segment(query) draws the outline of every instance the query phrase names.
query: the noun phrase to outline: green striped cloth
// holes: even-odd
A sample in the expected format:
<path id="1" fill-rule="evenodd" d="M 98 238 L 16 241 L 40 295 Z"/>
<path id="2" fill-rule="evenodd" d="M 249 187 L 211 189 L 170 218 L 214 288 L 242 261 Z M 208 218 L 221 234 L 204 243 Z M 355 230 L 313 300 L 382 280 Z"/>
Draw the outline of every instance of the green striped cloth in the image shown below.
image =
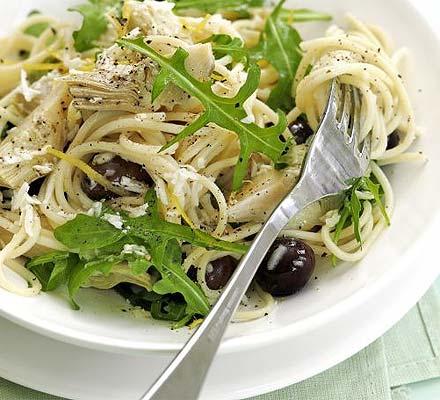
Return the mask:
<path id="1" fill-rule="evenodd" d="M 331 369 L 305 381 L 268 394 L 252 398 L 252 400 L 411 400 L 410 394 L 405 385 L 430 379 L 440 377 L 440 295 L 433 287 L 412 310 L 393 328 L 384 336 L 351 358 Z M 59 398 L 31 390 L 4 380 L 0 379 L 0 400 L 53 400 Z"/>

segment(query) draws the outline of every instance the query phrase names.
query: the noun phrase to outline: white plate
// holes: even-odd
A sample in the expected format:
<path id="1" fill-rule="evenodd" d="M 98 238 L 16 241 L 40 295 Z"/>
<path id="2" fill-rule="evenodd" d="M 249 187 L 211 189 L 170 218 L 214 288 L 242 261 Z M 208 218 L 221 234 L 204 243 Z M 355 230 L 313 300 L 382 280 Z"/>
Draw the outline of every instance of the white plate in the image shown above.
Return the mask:
<path id="1" fill-rule="evenodd" d="M 436 135 L 440 61 L 439 45 L 434 35 L 407 1 L 399 0 L 379 1 L 309 0 L 305 2 L 295 1 L 290 4 L 331 12 L 339 23 L 345 10 L 386 28 L 392 35 L 398 45 L 407 45 L 412 55 L 407 73 L 408 85 L 418 121 L 426 133 L 416 145 L 426 153 L 430 160 L 426 165 L 399 166 L 396 170 L 388 170 L 395 190 L 397 203 L 392 226 L 383 234 L 366 259 L 355 266 L 345 265 L 319 273 L 319 278 L 298 295 L 281 303 L 270 317 L 259 321 L 231 325 L 209 376 L 204 394 L 205 398 L 240 398 L 269 391 L 304 379 L 338 363 L 361 349 L 385 332 L 418 300 L 438 275 L 436 260 L 440 208 L 438 202 L 440 175 L 440 137 Z M 0 290 L 0 314 L 30 329 L 61 340 L 96 349 L 141 355 L 146 358 L 84 350 L 32 335 L 35 345 L 26 357 L 26 368 L 18 361 L 26 339 L 11 342 L 9 360 L 7 365 L 3 356 L 0 360 L 0 374 L 38 389 L 77 398 L 129 398 L 145 388 L 189 334 L 186 330 L 170 331 L 161 324 L 142 320 L 133 320 L 119 310 L 123 302 L 116 296 L 86 289 L 79 300 L 83 306 L 80 312 L 71 311 L 63 299 L 44 294 L 35 298 L 20 298 Z M 55 2 L 46 0 L 4 3 L 0 23 L 3 29 L 34 8 L 58 12 L 74 2 Z M 314 34 L 324 31 L 325 24 L 314 24 Z M 118 388 L 109 388 L 107 383 L 116 380 Z M 41 368 L 42 360 L 48 360 L 45 369 Z M 304 28 L 312 31 L 312 24 Z"/>

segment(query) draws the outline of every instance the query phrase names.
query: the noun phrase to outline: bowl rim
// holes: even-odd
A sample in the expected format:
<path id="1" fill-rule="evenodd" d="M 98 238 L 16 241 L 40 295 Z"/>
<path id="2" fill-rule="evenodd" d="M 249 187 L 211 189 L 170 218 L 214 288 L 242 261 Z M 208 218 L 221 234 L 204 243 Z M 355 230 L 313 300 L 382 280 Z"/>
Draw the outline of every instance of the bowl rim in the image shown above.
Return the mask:
<path id="1" fill-rule="evenodd" d="M 326 309 L 287 325 L 265 332 L 259 332 L 244 336 L 227 338 L 222 343 L 218 352 L 223 354 L 239 352 L 244 349 L 250 349 L 273 343 L 279 340 L 303 334 L 312 329 L 318 329 L 326 324 L 352 312 L 377 296 L 392 282 L 399 282 L 406 270 L 421 262 L 420 254 L 424 254 L 423 258 L 429 260 L 435 255 L 435 245 L 433 246 L 437 228 L 440 227 L 440 211 L 426 226 L 422 233 L 408 250 L 400 267 L 388 270 L 372 282 Z M 0 316 L 35 332 L 60 341 L 98 350 L 128 354 L 139 354 L 139 352 L 157 352 L 174 353 L 181 349 L 184 344 L 184 340 L 174 343 L 165 343 L 157 341 L 132 341 L 104 336 L 97 334 L 85 333 L 73 328 L 66 327 L 59 323 L 44 321 L 32 316 L 26 318 L 10 313 L 4 303 L 0 305 Z M 410 282 L 413 288 L 417 288 L 417 295 L 410 298 L 404 296 L 401 300 L 400 315 L 391 317 L 395 324 L 418 300 L 440 274 L 440 268 L 436 268 L 432 263 L 428 263 L 431 267 L 428 273 L 420 274 Z M 428 37 L 440 50 L 440 39 L 412 1 L 406 0 L 406 5 L 413 14 L 414 23 L 418 25 L 419 35 Z"/>

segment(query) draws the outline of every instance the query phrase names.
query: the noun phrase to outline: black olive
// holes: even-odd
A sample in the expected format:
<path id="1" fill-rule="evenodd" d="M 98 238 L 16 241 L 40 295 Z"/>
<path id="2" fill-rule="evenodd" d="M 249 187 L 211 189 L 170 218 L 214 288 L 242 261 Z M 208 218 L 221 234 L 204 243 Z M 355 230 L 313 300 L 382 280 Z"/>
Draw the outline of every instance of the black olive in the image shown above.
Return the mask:
<path id="1" fill-rule="evenodd" d="M 387 145 L 386 149 L 389 150 L 394 148 L 398 146 L 400 142 L 400 137 L 398 133 L 398 131 L 393 131 L 387 138 Z"/>
<path id="2" fill-rule="evenodd" d="M 263 289 L 275 296 L 284 296 L 293 294 L 302 288 L 309 280 L 314 270 L 315 264 L 315 256 L 313 250 L 303 241 L 291 238 L 279 238 L 272 245 L 257 272 L 256 279 Z"/>
<path id="3" fill-rule="evenodd" d="M 295 139 L 296 144 L 304 144 L 309 137 L 312 136 L 314 132 L 308 124 L 303 118 L 299 117 L 289 125 L 289 129 L 290 131 L 293 135 Z"/>
<path id="4" fill-rule="evenodd" d="M 217 290 L 223 288 L 227 284 L 235 269 L 238 264 L 237 260 L 231 256 L 228 255 L 215 260 L 210 263 L 206 269 L 205 278 L 207 286 L 212 290 Z"/>
<path id="5" fill-rule="evenodd" d="M 144 183 L 148 185 L 152 185 L 152 180 L 148 173 L 139 164 L 127 161 L 118 156 L 114 156 L 111 160 L 101 164 L 90 163 L 90 166 L 96 171 L 107 178 L 110 182 L 120 183 L 122 177 L 127 177 Z M 85 177 L 82 183 L 82 187 L 87 196 L 93 200 L 111 199 L 119 196 L 112 192 L 107 190 L 102 186 L 92 181 L 87 177 Z"/>

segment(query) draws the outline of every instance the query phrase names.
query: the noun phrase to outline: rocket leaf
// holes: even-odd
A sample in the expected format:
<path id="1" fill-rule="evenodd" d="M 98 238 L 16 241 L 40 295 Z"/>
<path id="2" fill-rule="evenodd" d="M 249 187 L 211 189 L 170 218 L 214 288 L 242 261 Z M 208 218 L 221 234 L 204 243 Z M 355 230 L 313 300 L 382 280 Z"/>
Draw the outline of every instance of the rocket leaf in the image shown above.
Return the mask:
<path id="1" fill-rule="evenodd" d="M 263 59 L 270 63 L 277 71 L 279 75 L 279 79 L 277 84 L 272 90 L 267 103 L 271 108 L 276 109 L 280 108 L 284 111 L 288 112 L 294 107 L 294 101 L 291 92 L 293 81 L 302 56 L 300 48 L 301 38 L 298 32 L 289 24 L 283 20 L 282 7 L 285 1 L 283 0 L 277 6 L 268 18 L 259 42 L 255 48 L 250 49 L 250 54 L 251 60 L 256 61 Z"/>
<path id="2" fill-rule="evenodd" d="M 121 230 L 117 229 L 107 221 L 83 214 L 78 214 L 75 219 L 64 224 L 55 229 L 54 234 L 55 238 L 71 250 L 75 252 L 81 250 L 81 251 L 98 249 L 109 245 L 119 241 L 125 235 Z"/>
<path id="3" fill-rule="evenodd" d="M 206 296 L 200 287 L 188 278 L 181 266 L 181 250 L 179 244 L 176 239 L 170 239 L 154 244 L 150 249 L 153 262 L 155 267 L 161 274 L 162 278 L 154 284 L 153 291 L 159 294 L 181 293 L 185 299 L 187 304 L 186 313 L 188 315 L 199 314 L 204 316 L 208 314 L 210 307 Z"/>
<path id="4" fill-rule="evenodd" d="M 370 177 L 361 177 L 349 181 L 350 187 L 342 193 L 344 197 L 343 204 L 339 212 L 340 217 L 338 222 L 335 227 L 333 238 L 334 242 L 338 244 L 342 230 L 351 224 L 353 225 L 353 229 L 356 241 L 362 246 L 362 240 L 360 226 L 360 218 L 363 208 L 357 193 L 360 191 L 369 193 L 373 196 L 372 202 L 378 205 L 379 208 L 387 225 L 390 225 L 390 219 L 386 211 L 380 195 L 381 186 L 373 181 Z M 336 265 L 336 258 L 333 254 L 332 259 L 332 264 Z"/>
<path id="5" fill-rule="evenodd" d="M 130 235 L 152 243 L 165 240 L 176 239 L 190 243 L 197 246 L 224 251 L 230 251 L 239 254 L 245 254 L 248 248 L 243 244 L 227 242 L 213 237 L 205 232 L 182 225 L 171 223 L 162 218 L 159 213 L 156 195 L 154 190 L 149 190 L 146 195 L 146 200 L 148 207 L 146 215 L 135 218 L 129 218 L 125 220 L 124 225 L 128 230 Z"/>
<path id="6" fill-rule="evenodd" d="M 326 13 L 316 11 L 307 9 L 282 9 L 281 14 L 284 21 L 288 23 L 306 22 L 315 21 L 332 21 L 332 16 Z"/>
<path id="7" fill-rule="evenodd" d="M 119 229 L 100 217 L 79 214 L 74 219 L 55 229 L 54 236 L 72 252 L 54 252 L 47 256 L 42 256 L 28 263 L 28 267 L 39 273 L 48 281 L 50 274 L 55 275 L 55 271 L 64 278 L 56 280 L 57 285 L 63 282 L 67 282 L 72 305 L 77 308 L 73 298 L 81 286 L 92 276 L 97 273 L 108 275 L 116 264 L 126 260 L 134 275 L 147 271 L 153 265 L 163 278 L 153 285 L 153 291 L 161 295 L 179 293 L 183 296 L 187 305 L 185 317 L 190 317 L 194 314 L 206 315 L 209 310 L 209 303 L 200 287 L 187 276 L 181 267 L 182 252 L 178 241 L 187 242 L 197 246 L 243 254 L 247 251 L 247 246 L 241 244 L 228 242 L 217 239 L 199 230 L 165 221 L 159 214 L 158 203 L 154 189 L 147 191 L 146 200 L 148 207 L 146 214 L 140 217 L 130 218 L 124 215 L 118 215 L 123 224 L 123 229 Z M 127 243 L 144 246 L 151 259 L 122 251 Z M 71 254 L 77 262 L 68 268 L 65 260 Z M 115 212 L 107 208 L 105 214 Z M 54 269 L 59 264 L 59 271 Z M 65 270 L 69 276 L 63 275 Z"/>
<path id="8" fill-rule="evenodd" d="M 262 7 L 264 4 L 264 0 L 174 0 L 175 5 L 174 10 L 177 14 L 181 13 L 182 11 L 193 10 L 198 10 L 206 13 L 213 14 L 219 12 L 223 12 L 232 13 L 241 18 L 245 18 L 249 17 L 248 8 Z"/>
<path id="9" fill-rule="evenodd" d="M 270 128 L 262 128 L 253 123 L 246 123 L 245 119 L 247 115 L 242 105 L 258 87 L 260 75 L 260 71 L 257 65 L 253 63 L 249 67 L 247 80 L 235 96 L 231 98 L 221 97 L 213 93 L 210 82 L 202 82 L 193 77 L 185 68 L 185 60 L 189 55 L 184 49 L 178 48 L 170 59 L 161 55 L 145 43 L 144 38 L 140 37 L 135 39 L 126 38 L 118 40 L 119 45 L 124 46 L 147 56 L 161 66 L 161 70 L 155 81 L 152 92 L 152 101 L 167 87 L 168 83 L 172 82 L 200 101 L 205 109 L 198 119 L 186 127 L 162 149 L 165 149 L 184 138 L 193 134 L 210 122 L 214 123 L 221 127 L 235 132 L 239 137 L 241 146 L 239 157 L 234 173 L 232 185 L 233 190 L 237 190 L 241 185 L 245 174 L 248 161 L 252 153 L 257 152 L 263 153 L 276 163 L 284 149 L 285 145 L 280 138 L 287 125 L 286 118 L 283 112 L 278 111 L 278 123 Z"/>
<path id="10" fill-rule="evenodd" d="M 287 113 L 294 107 L 294 101 L 291 91 L 293 82 L 297 69 L 302 57 L 300 46 L 301 38 L 297 31 L 291 25 L 288 20 L 296 21 L 296 14 L 298 19 L 303 21 L 316 19 L 327 20 L 328 15 L 305 10 L 291 10 L 281 9 L 285 1 L 281 1 L 268 18 L 258 43 L 255 47 L 248 49 L 239 38 L 233 38 L 225 34 L 212 36 L 204 42 L 211 42 L 214 54 L 218 58 L 229 54 L 235 62 L 241 62 L 246 65 L 264 60 L 270 63 L 277 71 L 279 75 L 279 79 L 276 85 L 272 90 L 267 103 L 273 109 L 281 109 Z"/>
<path id="11" fill-rule="evenodd" d="M 241 62 L 247 65 L 249 61 L 249 49 L 245 48 L 243 42 L 240 38 L 236 37 L 232 37 L 228 35 L 224 34 L 216 34 L 203 41 L 206 42 L 210 42 L 213 50 L 214 55 L 216 59 L 228 55 L 230 55 L 235 62 Z"/>
<path id="12" fill-rule="evenodd" d="M 36 275 L 42 285 L 42 291 L 50 291 L 55 289 L 64 283 L 67 283 L 71 270 L 75 266 L 78 261 L 78 258 L 76 254 L 65 251 L 53 251 L 33 258 L 26 263 L 27 268 Z"/>
<path id="13" fill-rule="evenodd" d="M 75 11 L 80 13 L 83 17 L 82 25 L 79 29 L 73 32 L 74 43 L 75 49 L 79 52 L 81 52 L 95 48 L 95 41 L 99 39 L 108 29 L 108 22 L 105 13 L 111 9 L 113 9 L 119 13 L 122 6 L 123 1 L 119 0 L 87 0 L 89 2 L 69 8 L 69 11 Z"/>

